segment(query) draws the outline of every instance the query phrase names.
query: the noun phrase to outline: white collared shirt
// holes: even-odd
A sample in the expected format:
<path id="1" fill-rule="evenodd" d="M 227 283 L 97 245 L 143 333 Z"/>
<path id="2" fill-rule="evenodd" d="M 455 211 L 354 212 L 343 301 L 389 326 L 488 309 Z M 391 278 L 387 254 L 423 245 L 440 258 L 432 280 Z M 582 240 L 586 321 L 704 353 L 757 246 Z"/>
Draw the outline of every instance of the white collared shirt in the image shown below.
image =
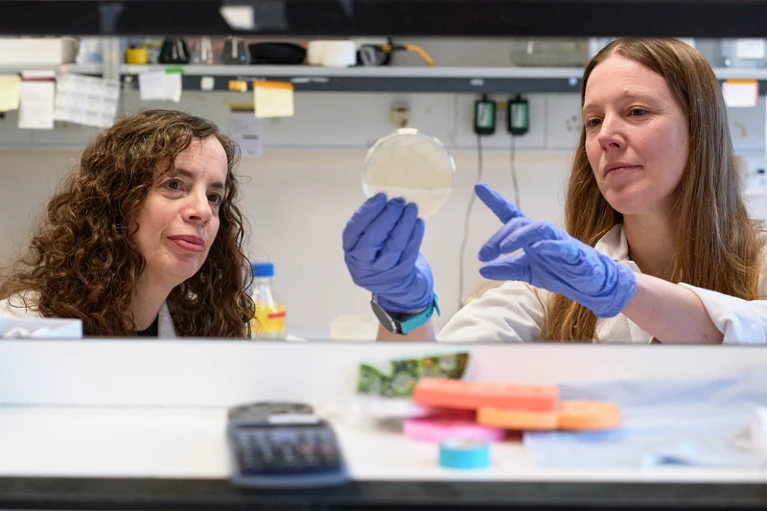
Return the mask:
<path id="1" fill-rule="evenodd" d="M 455 314 L 437 336 L 438 341 L 451 342 L 539 342 L 550 292 L 535 288 L 524 282 L 508 281 L 486 292 L 479 298 L 469 303 Z M 715 325 L 724 336 L 724 343 L 767 345 L 767 300 L 748 301 L 724 294 L 680 283 L 697 294 Z M 652 336 L 620 313 L 612 318 L 598 319 L 595 332 L 602 343 L 631 343 L 646 344 L 652 340 Z M 595 249 L 638 273 L 639 269 L 635 263 L 629 259 L 629 250 L 622 224 L 617 224 L 595 244 Z M 758 292 L 760 297 L 767 297 L 767 272 L 761 271 Z M 762 268 L 767 268 L 767 262 L 762 256 Z"/>

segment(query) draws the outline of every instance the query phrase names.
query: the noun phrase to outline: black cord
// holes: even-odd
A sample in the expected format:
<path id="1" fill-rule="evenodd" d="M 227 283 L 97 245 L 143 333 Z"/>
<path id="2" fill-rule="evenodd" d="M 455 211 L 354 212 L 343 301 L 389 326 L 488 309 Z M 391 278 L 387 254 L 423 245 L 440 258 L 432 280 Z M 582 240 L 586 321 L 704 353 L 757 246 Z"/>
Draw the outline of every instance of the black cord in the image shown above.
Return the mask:
<path id="1" fill-rule="evenodd" d="M 514 196 L 514 203 L 517 208 L 521 210 L 521 206 L 520 202 L 518 181 L 517 176 L 515 160 L 515 136 L 511 134 L 510 160 L 511 172 L 513 186 Z"/>
<path id="2" fill-rule="evenodd" d="M 464 228 L 463 237 L 459 253 L 459 279 L 458 302 L 459 310 L 463 304 L 464 280 L 464 259 L 469 233 L 471 214 L 476 195 L 472 187 L 471 196 L 468 203 L 464 221 Z M 481 136 L 477 134 L 477 143 L 478 165 L 477 181 L 481 181 L 483 177 L 483 154 L 481 140 Z"/>

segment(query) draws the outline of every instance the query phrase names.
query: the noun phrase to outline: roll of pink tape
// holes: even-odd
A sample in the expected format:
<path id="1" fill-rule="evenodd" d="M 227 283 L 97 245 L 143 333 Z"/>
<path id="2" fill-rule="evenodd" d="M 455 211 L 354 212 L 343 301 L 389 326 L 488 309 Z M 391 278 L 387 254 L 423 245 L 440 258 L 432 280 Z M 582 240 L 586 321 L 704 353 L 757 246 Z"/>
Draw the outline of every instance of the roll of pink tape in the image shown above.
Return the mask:
<path id="1" fill-rule="evenodd" d="M 491 442 L 498 441 L 504 438 L 505 430 L 498 428 L 479 425 L 472 421 L 447 417 L 429 417 L 425 418 L 415 418 L 407 419 L 404 423 L 403 430 L 406 436 L 415 440 L 438 443 L 450 439 L 464 439 Z"/>

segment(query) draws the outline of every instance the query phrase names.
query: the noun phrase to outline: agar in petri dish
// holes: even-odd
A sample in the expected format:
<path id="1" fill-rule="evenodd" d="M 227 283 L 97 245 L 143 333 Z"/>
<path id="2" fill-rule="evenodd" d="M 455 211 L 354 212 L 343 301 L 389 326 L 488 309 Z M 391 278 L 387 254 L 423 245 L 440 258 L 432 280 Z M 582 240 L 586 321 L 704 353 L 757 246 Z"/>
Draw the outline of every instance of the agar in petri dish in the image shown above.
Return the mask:
<path id="1" fill-rule="evenodd" d="M 363 191 L 368 198 L 380 193 L 385 193 L 388 199 L 400 197 L 417 205 L 420 218 L 426 218 L 432 216 L 446 203 L 455 184 L 455 175 L 456 169 L 454 161 L 444 145 L 437 139 L 414 128 L 401 128 L 379 139 L 368 151 L 363 164 L 362 181 Z"/>

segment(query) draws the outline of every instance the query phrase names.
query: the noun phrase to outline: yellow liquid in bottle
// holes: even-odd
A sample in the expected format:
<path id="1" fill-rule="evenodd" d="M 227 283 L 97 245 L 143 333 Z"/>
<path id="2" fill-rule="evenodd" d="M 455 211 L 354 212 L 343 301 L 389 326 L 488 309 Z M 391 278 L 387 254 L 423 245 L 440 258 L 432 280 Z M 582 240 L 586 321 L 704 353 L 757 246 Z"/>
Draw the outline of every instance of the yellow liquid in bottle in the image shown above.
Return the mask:
<path id="1" fill-rule="evenodd" d="M 286 313 L 283 305 L 273 305 L 262 302 L 257 302 L 254 317 L 251 321 L 251 326 L 252 338 L 257 339 L 284 339 L 286 331 L 285 320 Z"/>

